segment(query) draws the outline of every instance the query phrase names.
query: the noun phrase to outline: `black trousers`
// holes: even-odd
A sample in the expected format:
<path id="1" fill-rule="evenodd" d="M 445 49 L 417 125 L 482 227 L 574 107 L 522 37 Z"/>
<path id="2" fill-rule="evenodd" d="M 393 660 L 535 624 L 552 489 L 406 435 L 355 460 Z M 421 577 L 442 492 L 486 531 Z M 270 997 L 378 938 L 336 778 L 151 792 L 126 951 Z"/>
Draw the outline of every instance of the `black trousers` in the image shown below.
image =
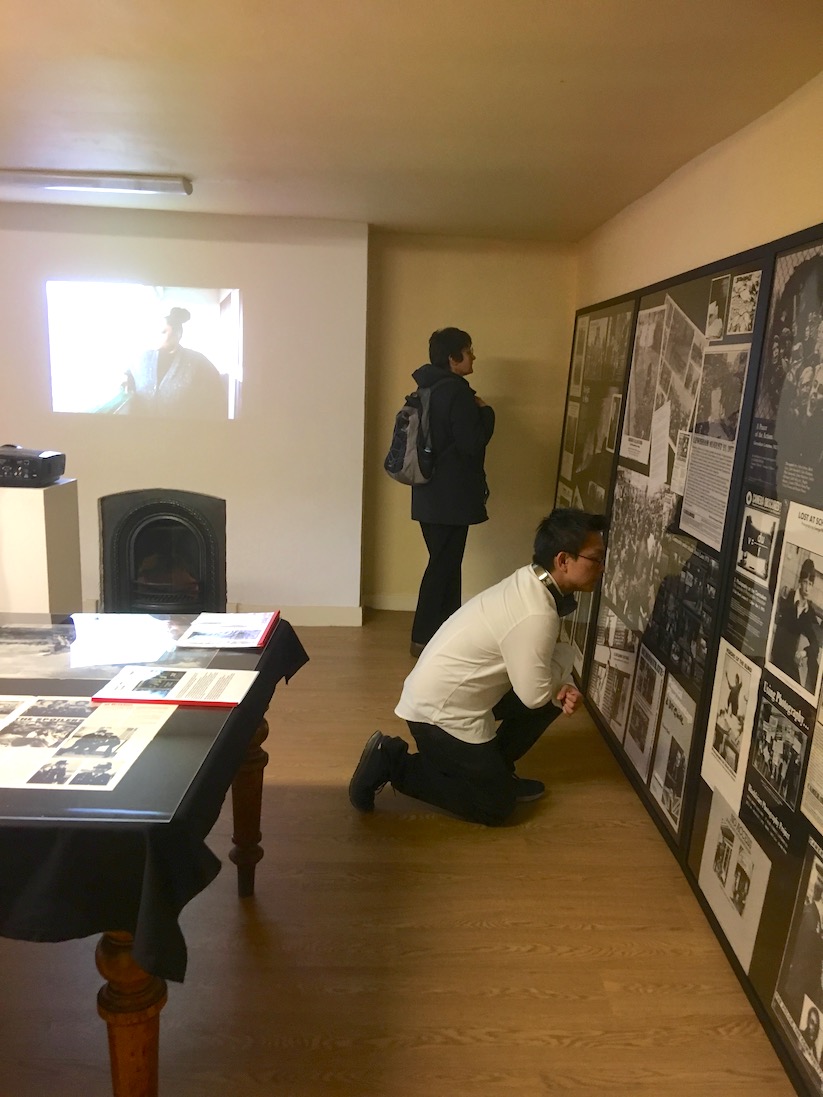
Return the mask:
<path id="1" fill-rule="evenodd" d="M 468 530 L 468 526 L 447 525 L 420 522 L 421 528 L 429 554 L 429 560 L 420 585 L 417 606 L 412 628 L 411 638 L 413 643 L 426 644 L 444 621 L 460 608 L 462 597 L 461 570 Z"/>
<path id="2" fill-rule="evenodd" d="M 407 721 L 418 748 L 417 753 L 409 753 L 405 741 L 396 736 L 387 746 L 391 770 L 391 785 L 399 792 L 444 809 L 466 820 L 492 826 L 502 825 L 511 814 L 516 804 L 516 784 L 514 780 L 514 763 L 530 749 L 562 710 L 550 702 L 539 709 L 528 709 L 513 692 L 509 691 L 494 708 L 494 716 L 501 721 L 494 739 L 485 743 L 466 743 L 434 725 Z"/>

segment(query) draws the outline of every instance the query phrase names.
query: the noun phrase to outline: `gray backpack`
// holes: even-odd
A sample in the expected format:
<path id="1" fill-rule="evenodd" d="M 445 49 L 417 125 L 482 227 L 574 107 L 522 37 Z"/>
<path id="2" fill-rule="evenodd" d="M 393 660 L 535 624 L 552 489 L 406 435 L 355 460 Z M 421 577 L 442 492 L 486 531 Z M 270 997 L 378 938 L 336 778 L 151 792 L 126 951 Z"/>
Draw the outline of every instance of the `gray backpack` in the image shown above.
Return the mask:
<path id="1" fill-rule="evenodd" d="M 432 391 L 448 379 L 444 379 L 427 388 L 420 388 L 406 397 L 404 405 L 396 414 L 390 447 L 384 462 L 384 468 L 390 477 L 404 485 L 417 485 L 427 483 L 434 473 L 435 456 L 432 450 L 429 426 L 429 405 Z"/>

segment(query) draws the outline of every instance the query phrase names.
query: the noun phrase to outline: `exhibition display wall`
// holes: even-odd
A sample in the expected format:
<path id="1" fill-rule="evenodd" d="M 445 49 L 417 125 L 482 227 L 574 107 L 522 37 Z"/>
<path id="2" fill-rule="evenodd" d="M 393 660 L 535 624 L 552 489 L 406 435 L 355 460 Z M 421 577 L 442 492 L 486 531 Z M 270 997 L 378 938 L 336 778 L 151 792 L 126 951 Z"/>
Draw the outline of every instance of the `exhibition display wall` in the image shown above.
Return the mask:
<path id="1" fill-rule="evenodd" d="M 563 629 L 589 709 L 683 868 L 799 1094 L 823 1095 L 823 714 L 821 708 L 823 625 L 823 225 L 580 312 L 576 317 L 556 504 L 606 512 L 610 520 L 605 573 L 598 593 L 582 597 Z"/>

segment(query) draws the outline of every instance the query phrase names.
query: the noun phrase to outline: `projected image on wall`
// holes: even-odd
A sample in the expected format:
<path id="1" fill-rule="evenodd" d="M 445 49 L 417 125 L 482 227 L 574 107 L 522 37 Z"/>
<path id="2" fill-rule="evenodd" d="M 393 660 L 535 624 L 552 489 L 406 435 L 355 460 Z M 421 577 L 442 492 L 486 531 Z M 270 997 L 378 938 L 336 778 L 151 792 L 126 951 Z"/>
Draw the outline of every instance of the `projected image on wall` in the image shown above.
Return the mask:
<path id="1" fill-rule="evenodd" d="M 54 412 L 221 420 L 237 418 L 242 377 L 242 315 L 239 289 L 154 286 L 128 283 L 62 281 L 46 282 L 52 406 Z"/>

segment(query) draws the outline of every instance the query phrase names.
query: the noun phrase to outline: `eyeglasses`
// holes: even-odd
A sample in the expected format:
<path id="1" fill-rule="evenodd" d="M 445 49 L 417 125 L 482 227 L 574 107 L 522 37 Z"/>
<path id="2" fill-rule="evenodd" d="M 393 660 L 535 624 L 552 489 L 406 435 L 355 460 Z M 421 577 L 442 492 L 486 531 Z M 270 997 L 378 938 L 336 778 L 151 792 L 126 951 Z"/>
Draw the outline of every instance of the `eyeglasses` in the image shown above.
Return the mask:
<path id="1" fill-rule="evenodd" d="M 574 554 L 576 558 L 582 558 L 594 562 L 601 567 L 605 566 L 605 557 L 592 557 L 585 554 Z"/>

